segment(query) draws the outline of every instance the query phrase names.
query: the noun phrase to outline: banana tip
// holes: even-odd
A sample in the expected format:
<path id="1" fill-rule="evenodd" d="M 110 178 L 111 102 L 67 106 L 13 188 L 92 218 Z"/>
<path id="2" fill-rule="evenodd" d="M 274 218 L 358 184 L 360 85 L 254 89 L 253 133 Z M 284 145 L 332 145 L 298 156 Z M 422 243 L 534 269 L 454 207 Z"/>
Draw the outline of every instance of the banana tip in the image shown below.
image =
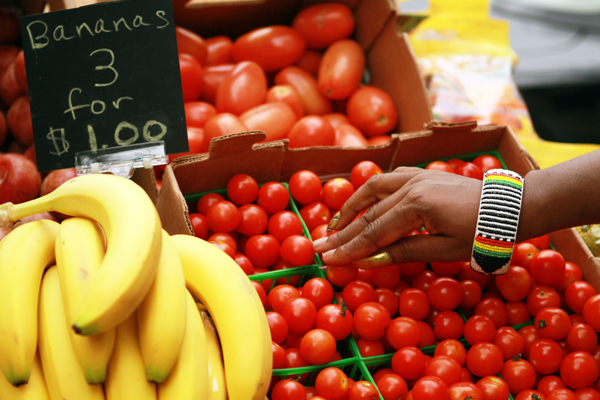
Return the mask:
<path id="1" fill-rule="evenodd" d="M 74 324 L 73 323 L 72 328 L 75 332 L 76 333 L 81 335 L 82 334 L 82 330 L 79 327 Z"/>
<path id="2" fill-rule="evenodd" d="M 13 225 L 13 221 L 11 217 L 11 209 L 13 205 L 10 201 L 6 203 L 0 205 L 0 228 L 8 228 L 12 226 Z"/>

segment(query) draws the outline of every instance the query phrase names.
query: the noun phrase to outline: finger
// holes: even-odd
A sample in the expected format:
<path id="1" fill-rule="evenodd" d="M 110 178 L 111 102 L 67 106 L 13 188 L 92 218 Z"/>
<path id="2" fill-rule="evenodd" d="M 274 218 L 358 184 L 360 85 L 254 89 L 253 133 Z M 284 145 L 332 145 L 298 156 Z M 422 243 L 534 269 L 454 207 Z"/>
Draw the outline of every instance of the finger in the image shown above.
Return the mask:
<path id="1" fill-rule="evenodd" d="M 393 243 L 406 234 L 413 230 L 423 226 L 423 221 L 420 216 L 419 204 L 400 191 L 393 196 L 389 196 L 390 202 L 398 203 L 378 218 L 372 220 L 358 233 L 348 234 L 350 227 L 337 233 L 336 238 L 332 238 L 327 241 L 333 243 L 341 238 L 348 241 L 322 254 L 324 263 L 339 264 L 347 264 L 355 260 L 366 257 L 380 248 Z M 369 213 L 365 213 L 357 222 L 366 223 Z M 396 202 L 395 196 L 402 196 L 401 200 Z"/>

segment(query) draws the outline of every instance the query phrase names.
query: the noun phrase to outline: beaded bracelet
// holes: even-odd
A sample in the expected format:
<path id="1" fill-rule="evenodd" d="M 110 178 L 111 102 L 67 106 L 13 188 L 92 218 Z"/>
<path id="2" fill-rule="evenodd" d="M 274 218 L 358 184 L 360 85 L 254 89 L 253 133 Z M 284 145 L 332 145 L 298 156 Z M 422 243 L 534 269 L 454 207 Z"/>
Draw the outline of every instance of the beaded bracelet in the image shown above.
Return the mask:
<path id="1" fill-rule="evenodd" d="M 505 274 L 509 268 L 516 237 L 520 213 L 524 180 L 520 175 L 512 171 L 500 169 L 491 169 L 484 174 L 481 200 L 479 210 L 476 232 L 471 259 L 471 268 L 479 273 L 497 275 Z"/>

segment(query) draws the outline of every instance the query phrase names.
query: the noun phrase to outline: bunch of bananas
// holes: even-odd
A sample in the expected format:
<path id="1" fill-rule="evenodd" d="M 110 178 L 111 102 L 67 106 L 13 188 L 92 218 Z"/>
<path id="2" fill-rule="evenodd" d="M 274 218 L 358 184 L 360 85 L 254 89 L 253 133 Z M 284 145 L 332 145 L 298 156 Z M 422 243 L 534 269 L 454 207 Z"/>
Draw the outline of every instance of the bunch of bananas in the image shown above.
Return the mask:
<path id="1" fill-rule="evenodd" d="M 271 379 L 272 357 L 270 332 L 262 303 L 247 277 L 231 258 L 211 244 L 191 236 L 179 235 L 169 236 L 162 228 L 156 209 L 144 191 L 133 182 L 117 176 L 93 174 L 73 178 L 48 195 L 25 203 L 0 205 L 0 226 L 8 225 L 26 216 L 46 211 L 54 211 L 73 216 L 60 223 L 43 219 L 21 225 L 0 242 L 0 400 L 36 399 L 69 400 L 105 399 L 125 400 L 162 399 L 193 400 L 220 399 L 264 399 Z"/>

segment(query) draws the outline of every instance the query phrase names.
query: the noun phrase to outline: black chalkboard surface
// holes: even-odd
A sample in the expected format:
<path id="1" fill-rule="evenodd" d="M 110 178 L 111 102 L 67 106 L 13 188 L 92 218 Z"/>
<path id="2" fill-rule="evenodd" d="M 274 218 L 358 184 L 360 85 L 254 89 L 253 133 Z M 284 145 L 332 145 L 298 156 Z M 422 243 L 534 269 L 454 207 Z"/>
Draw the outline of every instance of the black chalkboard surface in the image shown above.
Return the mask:
<path id="1" fill-rule="evenodd" d="M 161 140 L 165 141 L 166 154 L 188 152 L 188 146 L 173 13 L 171 0 L 122 0 L 91 5 L 73 9 L 21 17 L 21 25 L 38 171 L 74 167 L 76 152 Z"/>

